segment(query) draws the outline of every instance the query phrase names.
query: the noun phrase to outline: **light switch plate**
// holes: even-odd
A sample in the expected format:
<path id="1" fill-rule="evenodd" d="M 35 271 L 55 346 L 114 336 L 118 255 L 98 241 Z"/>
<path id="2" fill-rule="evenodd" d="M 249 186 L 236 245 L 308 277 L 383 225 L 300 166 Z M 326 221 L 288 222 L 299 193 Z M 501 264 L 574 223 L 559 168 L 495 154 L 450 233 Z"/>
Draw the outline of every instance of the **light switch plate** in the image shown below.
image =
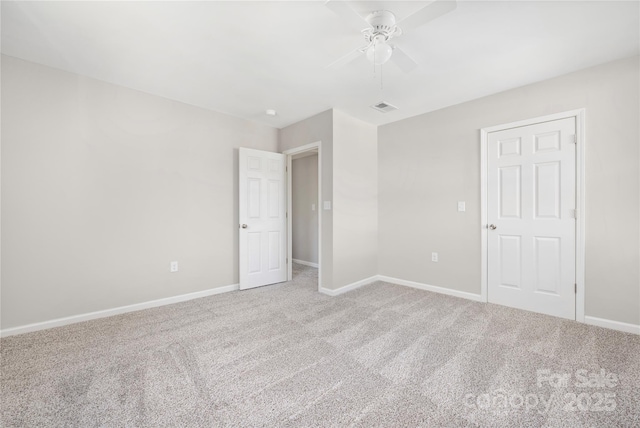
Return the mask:
<path id="1" fill-rule="evenodd" d="M 466 210 L 466 205 L 464 201 L 458 201 L 457 206 L 458 212 L 465 212 Z"/>
<path id="2" fill-rule="evenodd" d="M 315 211 L 316 209 L 316 205 L 314 204 L 312 204 L 312 211 Z"/>
<path id="3" fill-rule="evenodd" d="M 324 201 L 323 206 L 324 210 L 331 210 L 331 201 Z"/>

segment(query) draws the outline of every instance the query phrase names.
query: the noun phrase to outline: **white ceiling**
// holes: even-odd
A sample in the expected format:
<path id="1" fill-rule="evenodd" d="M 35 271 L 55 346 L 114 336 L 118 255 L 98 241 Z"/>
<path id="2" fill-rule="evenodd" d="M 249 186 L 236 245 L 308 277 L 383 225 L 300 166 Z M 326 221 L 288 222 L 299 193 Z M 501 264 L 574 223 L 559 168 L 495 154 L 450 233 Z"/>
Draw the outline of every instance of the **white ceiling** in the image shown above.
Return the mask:
<path id="1" fill-rule="evenodd" d="M 383 65 L 383 90 L 379 76 L 373 78 L 373 67 L 364 57 L 338 70 L 326 70 L 327 65 L 364 43 L 359 31 L 328 9 L 322 1 L 239 1 L 39 2 L 2 2 L 2 53 L 280 128 L 333 107 L 372 124 L 383 124 L 609 61 L 640 53 L 639 1 L 585 1 L 459 1 L 457 9 L 397 39 L 400 46 L 420 63 L 420 67 L 407 75 L 391 64 Z M 390 9 L 400 19 L 431 2 L 425 1 L 350 1 L 352 8 L 364 15 L 375 9 Z M 368 107 L 383 100 L 400 108 L 384 115 Z M 275 118 L 263 114 L 267 108 L 278 110 Z"/>

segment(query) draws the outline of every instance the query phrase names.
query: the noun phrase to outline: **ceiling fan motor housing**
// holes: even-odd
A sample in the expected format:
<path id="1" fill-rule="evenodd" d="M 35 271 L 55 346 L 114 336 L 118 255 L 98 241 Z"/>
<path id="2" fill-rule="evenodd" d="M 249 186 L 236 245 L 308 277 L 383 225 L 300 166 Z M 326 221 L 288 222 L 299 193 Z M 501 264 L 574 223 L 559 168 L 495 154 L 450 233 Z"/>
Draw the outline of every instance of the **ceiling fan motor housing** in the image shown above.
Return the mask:
<path id="1" fill-rule="evenodd" d="M 367 17 L 366 20 L 372 28 L 365 30 L 365 37 L 371 40 L 377 36 L 383 35 L 386 41 L 397 33 L 395 34 L 399 29 L 396 25 L 396 20 L 395 16 L 391 11 L 385 10 L 379 10 L 371 12 Z"/>

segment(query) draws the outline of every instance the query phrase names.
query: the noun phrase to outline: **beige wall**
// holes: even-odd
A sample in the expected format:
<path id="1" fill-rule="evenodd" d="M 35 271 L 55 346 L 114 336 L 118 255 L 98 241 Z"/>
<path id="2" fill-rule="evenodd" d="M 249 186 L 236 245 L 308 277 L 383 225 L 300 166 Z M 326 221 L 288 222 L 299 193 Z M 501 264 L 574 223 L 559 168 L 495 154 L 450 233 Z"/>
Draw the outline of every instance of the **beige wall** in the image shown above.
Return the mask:
<path id="1" fill-rule="evenodd" d="M 314 116 L 281 129 L 279 133 L 279 148 L 281 152 L 315 142 L 321 141 L 320 161 L 322 172 L 322 201 L 333 201 L 333 110 L 328 110 Z M 333 210 L 321 210 L 320 214 L 322 222 L 321 235 L 321 253 L 320 268 L 322 287 L 332 288 L 333 270 Z"/>
<path id="2" fill-rule="evenodd" d="M 282 151 L 321 140 L 323 201 L 332 201 L 333 210 L 322 210 L 322 286 L 333 289 L 379 274 L 475 293 L 480 292 L 479 132 L 481 128 L 583 107 L 587 108 L 586 315 L 636 324 L 640 323 L 640 156 L 638 58 L 614 62 L 383 126 L 378 129 L 332 109 L 280 130 L 23 61 L 2 56 L 2 329 L 238 283 L 237 182 L 237 148 L 241 146 L 273 151 Z M 179 273 L 167 272 L 172 259 L 180 262 Z M 455 211 L 458 200 L 467 201 L 466 214 Z M 440 263 L 429 262 L 432 250 L 440 253 Z"/>
<path id="3" fill-rule="evenodd" d="M 292 259 L 318 264 L 318 258 L 318 156 L 313 155 L 292 160 Z"/>
<path id="4" fill-rule="evenodd" d="M 586 315 L 640 325 L 640 249 L 639 236 L 640 209 L 639 58 L 635 57 L 588 69 L 379 127 L 379 217 L 379 274 L 474 293 L 480 293 L 480 128 L 586 107 Z M 456 211 L 456 201 L 467 201 L 467 211 L 461 214 Z M 439 263 L 429 262 L 432 251 L 439 252 Z"/>
<path id="5" fill-rule="evenodd" d="M 280 130 L 280 147 L 282 151 L 321 140 L 322 190 L 322 200 L 332 202 L 331 210 L 322 210 L 322 256 L 320 264 L 323 288 L 334 289 L 377 275 L 377 127 L 353 118 L 337 110 L 330 110 Z"/>
<path id="6" fill-rule="evenodd" d="M 9 57 L 2 56 L 2 329 L 238 283 L 237 147 L 246 147 L 277 151 L 278 130 L 250 122 Z M 169 262 L 179 261 L 180 272 L 169 274 Z"/>
<path id="7" fill-rule="evenodd" d="M 377 127 L 349 116 L 334 109 L 333 174 L 334 219 L 333 262 L 334 275 L 332 288 L 339 288 L 378 274 L 378 189 L 377 180 L 378 170 Z"/>

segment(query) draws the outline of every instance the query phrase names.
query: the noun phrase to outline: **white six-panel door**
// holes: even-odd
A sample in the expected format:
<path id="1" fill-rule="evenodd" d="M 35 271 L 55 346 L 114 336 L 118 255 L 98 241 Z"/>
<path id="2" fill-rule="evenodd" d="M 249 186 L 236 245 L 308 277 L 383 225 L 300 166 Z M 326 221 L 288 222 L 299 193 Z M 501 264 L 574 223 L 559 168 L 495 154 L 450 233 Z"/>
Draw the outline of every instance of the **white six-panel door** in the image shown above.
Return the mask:
<path id="1" fill-rule="evenodd" d="M 286 281 L 287 280 L 286 257 L 286 195 L 285 155 L 251 149 L 239 148 L 239 246 L 240 290 Z"/>
<path id="2" fill-rule="evenodd" d="M 487 196 L 488 240 L 488 301 L 495 303 L 575 320 L 575 244 L 576 172 L 575 117 L 488 133 L 488 192 Z"/>

